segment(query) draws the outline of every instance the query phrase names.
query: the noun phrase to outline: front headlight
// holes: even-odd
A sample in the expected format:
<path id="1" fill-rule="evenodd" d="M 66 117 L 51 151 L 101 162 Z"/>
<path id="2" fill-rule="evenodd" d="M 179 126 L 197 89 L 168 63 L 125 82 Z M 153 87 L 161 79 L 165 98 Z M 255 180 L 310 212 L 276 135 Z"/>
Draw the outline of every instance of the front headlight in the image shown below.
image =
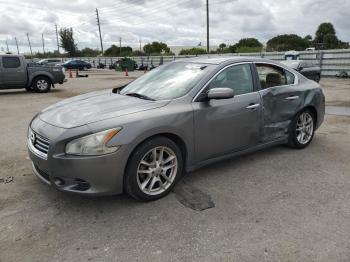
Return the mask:
<path id="1" fill-rule="evenodd" d="M 100 155 L 112 153 L 118 150 L 119 146 L 108 146 L 108 142 L 115 136 L 117 135 L 121 128 L 114 128 L 108 130 L 97 133 L 80 138 L 73 140 L 66 145 L 66 154 L 73 155 L 87 155 L 85 156 L 94 155 Z"/>

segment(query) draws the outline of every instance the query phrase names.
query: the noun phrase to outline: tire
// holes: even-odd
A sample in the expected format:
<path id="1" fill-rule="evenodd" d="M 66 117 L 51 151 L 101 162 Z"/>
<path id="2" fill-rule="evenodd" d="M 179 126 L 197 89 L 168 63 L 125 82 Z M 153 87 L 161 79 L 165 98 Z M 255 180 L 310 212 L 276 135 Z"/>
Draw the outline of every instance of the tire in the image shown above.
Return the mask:
<path id="1" fill-rule="evenodd" d="M 88 69 L 85 65 L 82 70 L 85 71 L 89 70 Z"/>
<path id="2" fill-rule="evenodd" d="M 317 75 L 315 76 L 315 80 L 318 84 L 319 82 L 321 77 L 319 76 L 321 75 Z"/>
<path id="3" fill-rule="evenodd" d="M 313 112 L 308 109 L 307 109 L 298 113 L 295 117 L 291 123 L 289 130 L 288 145 L 293 148 L 300 149 L 302 149 L 308 146 L 311 142 L 314 136 L 315 128 L 315 116 Z"/>
<path id="4" fill-rule="evenodd" d="M 41 93 L 45 93 L 49 91 L 50 91 L 52 84 L 51 80 L 48 77 L 44 76 L 40 76 L 35 78 L 32 84 L 32 87 L 36 92 Z"/>
<path id="5" fill-rule="evenodd" d="M 171 140 L 165 137 L 157 137 L 146 141 L 137 147 L 129 159 L 124 180 L 124 189 L 128 194 L 137 200 L 142 201 L 151 201 L 159 199 L 167 195 L 178 181 L 182 175 L 183 167 L 183 161 L 182 154 L 178 146 Z M 156 161 L 154 161 L 154 154 L 156 157 Z"/>

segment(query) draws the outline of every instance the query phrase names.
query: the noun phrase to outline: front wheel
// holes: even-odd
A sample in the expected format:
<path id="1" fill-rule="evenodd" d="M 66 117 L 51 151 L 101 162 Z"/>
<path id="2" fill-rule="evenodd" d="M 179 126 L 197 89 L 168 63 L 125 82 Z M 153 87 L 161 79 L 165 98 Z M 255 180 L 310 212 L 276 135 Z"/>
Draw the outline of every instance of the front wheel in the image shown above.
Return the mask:
<path id="1" fill-rule="evenodd" d="M 291 147 L 295 148 L 300 149 L 307 147 L 311 142 L 313 138 L 314 134 L 315 124 L 315 117 L 313 113 L 309 110 L 308 109 L 303 111 L 296 115 L 290 126 L 288 143 Z"/>
<path id="2" fill-rule="evenodd" d="M 51 87 L 52 84 L 50 79 L 48 77 L 42 76 L 38 76 L 40 77 L 35 78 L 33 82 L 32 86 L 35 91 L 39 93 L 45 93 L 49 91 L 50 91 Z"/>
<path id="3" fill-rule="evenodd" d="M 126 170 L 124 187 L 127 193 L 136 199 L 142 201 L 152 201 L 163 197 L 169 193 L 181 176 L 183 168 L 183 161 L 181 152 L 178 146 L 171 140 L 165 137 L 156 137 L 141 144 L 131 156 Z"/>

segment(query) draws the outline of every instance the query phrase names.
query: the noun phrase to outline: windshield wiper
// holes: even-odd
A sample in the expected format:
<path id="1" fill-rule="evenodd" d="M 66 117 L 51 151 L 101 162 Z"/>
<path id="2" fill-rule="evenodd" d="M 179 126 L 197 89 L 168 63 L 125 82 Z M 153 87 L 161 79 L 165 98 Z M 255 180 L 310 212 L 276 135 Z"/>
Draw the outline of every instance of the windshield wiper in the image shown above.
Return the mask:
<path id="1" fill-rule="evenodd" d="M 138 98 L 148 100 L 154 101 L 156 100 L 145 95 L 137 93 L 128 93 L 124 95 L 129 96 L 136 97 Z"/>

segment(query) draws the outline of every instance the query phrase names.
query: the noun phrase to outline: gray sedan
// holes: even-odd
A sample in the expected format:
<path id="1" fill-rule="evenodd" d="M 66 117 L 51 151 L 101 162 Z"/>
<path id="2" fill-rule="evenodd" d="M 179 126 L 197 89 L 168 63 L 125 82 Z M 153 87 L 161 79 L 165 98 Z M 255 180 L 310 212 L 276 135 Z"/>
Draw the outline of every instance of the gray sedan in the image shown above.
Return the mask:
<path id="1" fill-rule="evenodd" d="M 224 57 L 220 58 L 199 58 L 174 62 L 157 68 L 119 89 L 91 93 L 64 100 L 47 108 L 34 117 L 28 129 L 28 146 L 34 172 L 44 182 L 62 191 L 93 195 L 116 194 L 126 192 L 138 200 L 148 201 L 158 199 L 168 194 L 184 173 L 217 161 L 274 145 L 285 144 L 298 149 L 304 148 L 311 143 L 315 131 L 323 121 L 325 109 L 325 98 L 319 84 L 278 63 L 264 59 Z"/>

